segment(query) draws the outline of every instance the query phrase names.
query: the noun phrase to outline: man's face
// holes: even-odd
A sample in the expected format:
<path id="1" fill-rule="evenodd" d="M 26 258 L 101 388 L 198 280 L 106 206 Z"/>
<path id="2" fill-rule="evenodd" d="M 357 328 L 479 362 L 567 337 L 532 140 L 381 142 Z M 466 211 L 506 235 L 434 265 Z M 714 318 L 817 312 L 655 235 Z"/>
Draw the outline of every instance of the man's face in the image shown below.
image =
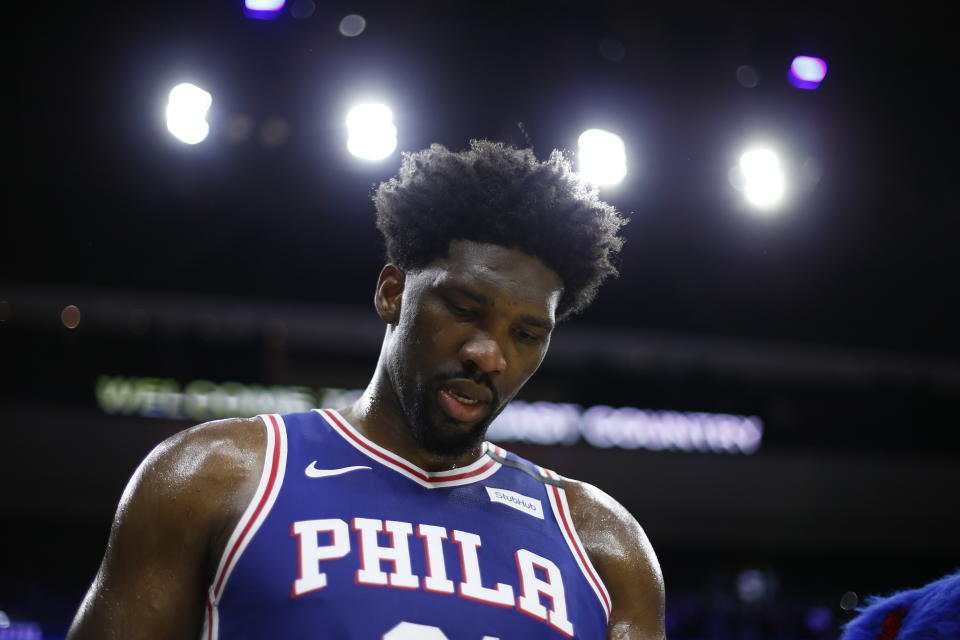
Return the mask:
<path id="1" fill-rule="evenodd" d="M 392 332 L 387 363 L 391 380 L 415 441 L 431 454 L 454 457 L 467 453 L 481 442 L 488 426 L 538 368 L 548 348 L 563 284 L 558 275 L 532 255 L 500 246 L 460 240 L 451 243 L 448 257 L 437 260 L 421 270 L 406 275 L 398 322 Z"/>

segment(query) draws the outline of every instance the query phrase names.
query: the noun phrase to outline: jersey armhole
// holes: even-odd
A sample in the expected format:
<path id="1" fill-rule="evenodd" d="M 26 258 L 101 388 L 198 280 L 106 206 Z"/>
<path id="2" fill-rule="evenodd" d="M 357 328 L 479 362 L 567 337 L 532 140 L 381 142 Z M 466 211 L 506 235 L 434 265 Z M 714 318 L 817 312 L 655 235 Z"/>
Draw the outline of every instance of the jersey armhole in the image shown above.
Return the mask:
<path id="1" fill-rule="evenodd" d="M 269 513 L 277 497 L 284 478 L 287 455 L 287 436 L 285 423 L 279 414 L 263 414 L 258 416 L 266 428 L 266 442 L 263 468 L 258 486 L 247 507 L 234 529 L 225 547 L 212 582 L 208 590 L 202 635 L 203 640 L 215 640 L 218 636 L 218 605 L 229 577 L 245 549 Z"/>
<path id="2" fill-rule="evenodd" d="M 608 591 L 590 559 L 574 525 L 566 495 L 558 474 L 550 470 L 537 466 L 538 470 L 546 477 L 557 482 L 545 486 L 553 512 L 563 536 L 584 577 L 595 593 L 608 621 L 611 613 L 611 599 Z"/>

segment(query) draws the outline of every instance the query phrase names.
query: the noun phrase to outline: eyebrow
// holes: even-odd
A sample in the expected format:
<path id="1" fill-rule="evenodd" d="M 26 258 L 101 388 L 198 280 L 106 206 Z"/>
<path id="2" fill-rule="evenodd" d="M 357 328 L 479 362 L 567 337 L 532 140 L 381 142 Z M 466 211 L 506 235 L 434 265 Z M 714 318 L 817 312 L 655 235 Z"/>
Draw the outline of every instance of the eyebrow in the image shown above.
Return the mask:
<path id="1" fill-rule="evenodd" d="M 486 305 L 492 304 L 491 300 L 486 295 L 462 285 L 454 284 L 445 284 L 444 287 L 450 290 L 461 294 L 471 299 L 479 304 Z"/>
<path id="2" fill-rule="evenodd" d="M 442 286 L 451 291 L 459 293 L 481 305 L 491 305 L 492 301 L 486 295 L 460 284 L 447 283 Z M 524 323 L 533 326 L 541 328 L 547 331 L 552 331 L 556 324 L 545 318 L 531 315 L 525 315 L 519 319 Z"/>
<path id="3" fill-rule="evenodd" d="M 527 324 L 541 328 L 547 331 L 552 331 L 554 327 L 554 323 L 548 320 L 534 316 L 527 315 L 522 317 L 521 321 Z"/>

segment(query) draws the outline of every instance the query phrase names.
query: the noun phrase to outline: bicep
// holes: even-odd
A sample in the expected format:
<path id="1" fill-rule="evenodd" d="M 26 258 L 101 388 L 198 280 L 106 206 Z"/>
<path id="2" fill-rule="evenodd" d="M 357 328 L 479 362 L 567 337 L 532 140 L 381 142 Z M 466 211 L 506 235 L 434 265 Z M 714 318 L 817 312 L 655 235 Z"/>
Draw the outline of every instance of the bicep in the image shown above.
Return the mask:
<path id="1" fill-rule="evenodd" d="M 119 506 L 102 563 L 77 615 L 69 637 L 74 640 L 117 638 L 195 638 L 199 636 L 203 610 L 204 582 L 201 569 L 205 561 L 209 528 L 204 522 L 196 501 L 168 468 L 162 452 L 155 451 L 141 466 L 129 482 Z"/>
<path id="2" fill-rule="evenodd" d="M 613 640 L 661 640 L 665 637 L 664 624 L 664 593 L 662 575 L 654 550 L 642 528 L 628 511 L 611 497 L 593 486 L 584 483 L 565 481 L 575 525 L 592 561 L 611 596 L 612 606 L 608 627 L 608 639 Z"/>
<path id="3" fill-rule="evenodd" d="M 612 640 L 662 640 L 665 636 L 665 604 L 662 574 L 652 546 L 641 528 L 631 516 L 632 523 L 623 523 L 622 536 L 622 551 L 616 557 L 604 559 L 601 563 L 602 569 L 598 568 L 610 592 L 613 606 L 610 618 L 608 638 Z"/>

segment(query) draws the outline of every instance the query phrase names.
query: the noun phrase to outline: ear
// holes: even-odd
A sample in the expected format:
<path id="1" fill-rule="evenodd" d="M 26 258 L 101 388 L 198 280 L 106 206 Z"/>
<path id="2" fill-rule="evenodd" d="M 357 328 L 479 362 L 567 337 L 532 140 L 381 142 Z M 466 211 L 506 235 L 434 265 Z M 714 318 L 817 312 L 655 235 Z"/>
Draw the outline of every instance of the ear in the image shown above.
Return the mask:
<path id="1" fill-rule="evenodd" d="M 406 274 L 396 265 L 391 263 L 384 266 L 379 275 L 374 301 L 378 314 L 385 323 L 394 325 L 399 322 L 402 296 L 404 290 Z"/>

